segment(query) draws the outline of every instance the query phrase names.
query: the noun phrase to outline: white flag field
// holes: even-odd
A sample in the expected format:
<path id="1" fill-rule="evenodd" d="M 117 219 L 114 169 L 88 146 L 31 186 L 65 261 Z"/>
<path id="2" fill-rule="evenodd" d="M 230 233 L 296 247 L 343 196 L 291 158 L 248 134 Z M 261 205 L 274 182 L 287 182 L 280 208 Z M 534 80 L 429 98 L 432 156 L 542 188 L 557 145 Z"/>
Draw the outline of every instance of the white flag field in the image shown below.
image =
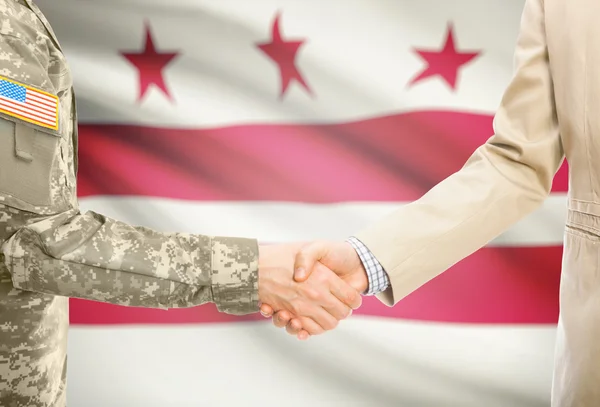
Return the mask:
<path id="1" fill-rule="evenodd" d="M 79 118 L 79 196 L 82 209 L 92 209 L 113 218 L 162 231 L 180 231 L 212 235 L 254 237 L 265 243 L 318 239 L 343 239 L 415 198 L 461 167 L 472 152 L 493 134 L 492 119 L 513 73 L 513 56 L 524 0 L 328 0 L 324 1 L 244 0 L 39 0 L 39 5 L 51 23 L 72 68 Z M 70 407 L 204 406 L 503 406 L 549 406 L 567 187 L 567 168 L 560 168 L 550 196 L 539 210 L 390 309 L 372 297 L 335 331 L 301 343 L 256 314 L 242 318 L 219 314 L 213 305 L 167 311 L 122 307 L 75 299 L 71 301 L 68 375 Z"/>

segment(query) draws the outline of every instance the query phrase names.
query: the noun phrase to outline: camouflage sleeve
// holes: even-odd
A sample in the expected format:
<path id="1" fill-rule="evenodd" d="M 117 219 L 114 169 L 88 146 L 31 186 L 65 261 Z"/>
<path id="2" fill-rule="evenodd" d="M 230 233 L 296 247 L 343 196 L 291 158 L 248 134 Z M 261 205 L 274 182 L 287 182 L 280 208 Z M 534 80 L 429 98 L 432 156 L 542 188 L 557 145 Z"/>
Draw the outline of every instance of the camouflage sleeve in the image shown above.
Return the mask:
<path id="1" fill-rule="evenodd" d="M 6 263 L 11 273 L 14 286 L 19 289 L 99 301 L 121 305 L 160 308 L 190 307 L 213 301 L 220 311 L 238 315 L 258 311 L 257 267 L 258 247 L 254 239 L 221 237 L 176 233 L 160 233 L 144 227 L 134 227 L 93 212 L 82 214 L 75 209 L 47 218 L 19 229 L 2 247 Z"/>

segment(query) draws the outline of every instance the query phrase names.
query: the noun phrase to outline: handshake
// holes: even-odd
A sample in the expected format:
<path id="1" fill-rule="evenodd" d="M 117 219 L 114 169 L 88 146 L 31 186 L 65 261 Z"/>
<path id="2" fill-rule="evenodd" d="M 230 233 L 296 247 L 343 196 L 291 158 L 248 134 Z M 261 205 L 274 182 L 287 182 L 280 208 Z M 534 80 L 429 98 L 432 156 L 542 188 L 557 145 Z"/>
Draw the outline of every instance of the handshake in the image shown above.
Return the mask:
<path id="1" fill-rule="evenodd" d="M 274 245 L 262 245 L 259 249 L 259 257 L 258 288 L 261 314 L 266 317 L 273 317 L 273 324 L 278 327 L 286 327 L 287 332 L 302 340 L 335 328 L 341 320 L 351 315 L 353 309 L 360 307 L 362 303 L 361 294 L 368 289 L 368 277 L 360 258 L 351 244 L 346 242 L 315 242 L 309 244 L 301 243 Z"/>

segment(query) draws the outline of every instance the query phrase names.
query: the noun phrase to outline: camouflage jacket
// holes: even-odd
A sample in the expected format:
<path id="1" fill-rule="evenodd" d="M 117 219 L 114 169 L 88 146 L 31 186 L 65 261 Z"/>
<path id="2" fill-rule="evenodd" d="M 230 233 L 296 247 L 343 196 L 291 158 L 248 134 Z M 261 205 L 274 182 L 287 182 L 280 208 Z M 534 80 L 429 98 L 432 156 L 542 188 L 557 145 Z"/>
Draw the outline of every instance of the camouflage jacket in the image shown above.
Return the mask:
<path id="1" fill-rule="evenodd" d="M 94 212 L 80 213 L 76 193 L 77 153 L 77 119 L 71 72 L 52 29 L 39 9 L 29 0 L 0 0 L 0 367 L 0 405 L 8 407 L 62 407 L 66 405 L 66 333 L 68 325 L 68 296 L 122 305 L 158 308 L 190 307 L 214 301 L 219 311 L 239 315 L 258 311 L 257 242 L 251 239 L 159 232 L 143 227 L 132 226 Z"/>

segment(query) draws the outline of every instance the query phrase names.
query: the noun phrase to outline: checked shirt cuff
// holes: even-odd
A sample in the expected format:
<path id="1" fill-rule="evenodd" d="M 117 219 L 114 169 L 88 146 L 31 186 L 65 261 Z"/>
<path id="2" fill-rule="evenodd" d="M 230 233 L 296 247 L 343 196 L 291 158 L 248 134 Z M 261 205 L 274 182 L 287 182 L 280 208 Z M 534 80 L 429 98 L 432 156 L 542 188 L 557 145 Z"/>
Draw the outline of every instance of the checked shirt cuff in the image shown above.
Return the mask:
<path id="1" fill-rule="evenodd" d="M 368 281 L 368 288 L 364 295 L 374 295 L 386 290 L 390 284 L 389 277 L 379 262 L 371 252 L 361 241 L 354 237 L 351 237 L 346 241 L 351 244 L 356 251 L 367 273 Z"/>

